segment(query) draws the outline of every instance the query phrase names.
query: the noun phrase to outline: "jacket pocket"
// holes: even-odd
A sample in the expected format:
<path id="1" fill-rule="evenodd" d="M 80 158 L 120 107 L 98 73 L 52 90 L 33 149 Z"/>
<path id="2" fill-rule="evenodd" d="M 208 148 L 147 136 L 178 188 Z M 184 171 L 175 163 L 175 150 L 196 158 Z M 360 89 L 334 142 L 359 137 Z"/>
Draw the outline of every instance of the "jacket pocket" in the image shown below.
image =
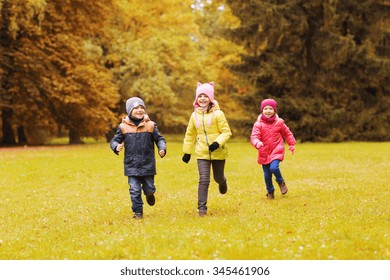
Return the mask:
<path id="1" fill-rule="evenodd" d="M 258 151 L 258 159 L 263 162 L 265 162 L 267 160 L 268 154 L 267 156 L 268 152 L 267 154 L 267 148 L 263 146 L 264 147 L 260 147 L 260 149 Z"/>

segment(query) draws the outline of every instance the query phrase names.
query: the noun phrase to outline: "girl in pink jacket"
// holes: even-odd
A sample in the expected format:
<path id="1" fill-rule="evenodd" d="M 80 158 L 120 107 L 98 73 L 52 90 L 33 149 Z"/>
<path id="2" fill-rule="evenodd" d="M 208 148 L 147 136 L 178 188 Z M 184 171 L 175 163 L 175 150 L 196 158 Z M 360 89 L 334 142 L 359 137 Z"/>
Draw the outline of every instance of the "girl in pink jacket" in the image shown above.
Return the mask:
<path id="1" fill-rule="evenodd" d="M 279 118 L 277 114 L 277 104 L 275 100 L 271 99 L 266 99 L 262 101 L 260 109 L 260 114 L 253 126 L 250 140 L 252 145 L 258 150 L 258 163 L 262 165 L 267 192 L 267 199 L 274 199 L 274 187 L 272 181 L 272 175 L 274 175 L 277 182 L 283 195 L 287 193 L 288 189 L 282 176 L 279 166 L 280 162 L 283 161 L 285 151 L 284 140 L 286 141 L 292 154 L 294 154 L 294 147 L 296 141 L 292 133 L 285 123 L 283 119 Z"/>

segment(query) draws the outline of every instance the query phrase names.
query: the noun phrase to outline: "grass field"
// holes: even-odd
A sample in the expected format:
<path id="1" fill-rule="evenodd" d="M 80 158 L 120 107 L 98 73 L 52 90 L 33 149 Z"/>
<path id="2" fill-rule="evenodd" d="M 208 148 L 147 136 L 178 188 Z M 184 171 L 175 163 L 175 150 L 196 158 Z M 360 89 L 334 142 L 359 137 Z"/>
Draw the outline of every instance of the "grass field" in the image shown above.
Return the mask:
<path id="1" fill-rule="evenodd" d="M 188 165 L 181 162 L 181 139 L 167 137 L 168 153 L 164 159 L 157 158 L 156 195 L 156 205 L 151 207 L 145 203 L 143 220 L 132 220 L 131 205 L 128 190 L 127 179 L 123 174 L 123 154 L 116 156 L 109 148 L 107 142 L 73 146 L 61 145 L 41 147 L 0 148 L 0 259 L 5 260 L 111 260 L 115 259 L 164 260 L 293 260 L 356 260 L 390 260 L 390 143 L 345 143 L 331 144 L 311 143 L 297 144 L 294 157 L 287 151 L 285 160 L 280 166 L 290 192 L 284 196 L 277 192 L 275 200 L 267 201 L 261 168 L 256 162 L 256 152 L 247 141 L 233 140 L 228 144 L 229 154 L 226 167 L 229 189 L 226 195 L 219 194 L 216 182 L 210 185 L 208 217 L 200 218 L 197 213 L 197 166 L 193 158 Z"/>

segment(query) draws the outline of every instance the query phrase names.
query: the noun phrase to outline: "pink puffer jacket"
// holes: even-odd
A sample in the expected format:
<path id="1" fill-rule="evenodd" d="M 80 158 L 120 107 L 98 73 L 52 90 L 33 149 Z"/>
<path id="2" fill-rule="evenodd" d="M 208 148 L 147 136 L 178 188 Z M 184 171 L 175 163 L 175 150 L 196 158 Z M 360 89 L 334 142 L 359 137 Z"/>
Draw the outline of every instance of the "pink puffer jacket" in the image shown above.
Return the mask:
<path id="1" fill-rule="evenodd" d="M 275 122 L 270 124 L 262 121 L 260 115 L 257 120 L 254 124 L 252 130 L 250 142 L 256 148 L 259 142 L 263 142 L 263 146 L 258 149 L 258 164 L 268 164 L 277 159 L 283 161 L 285 152 L 284 139 L 288 144 L 290 146 L 295 146 L 296 141 L 292 133 L 283 120 L 277 116 Z"/>

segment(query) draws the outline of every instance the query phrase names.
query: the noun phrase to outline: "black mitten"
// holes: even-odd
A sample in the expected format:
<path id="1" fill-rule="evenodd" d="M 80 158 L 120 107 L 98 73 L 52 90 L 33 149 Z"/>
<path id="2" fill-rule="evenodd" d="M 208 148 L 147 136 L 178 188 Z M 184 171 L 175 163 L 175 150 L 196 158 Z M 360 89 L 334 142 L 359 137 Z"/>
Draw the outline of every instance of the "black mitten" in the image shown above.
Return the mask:
<path id="1" fill-rule="evenodd" d="M 219 148 L 219 144 L 217 142 L 213 142 L 210 146 L 209 144 L 209 151 L 212 152 Z"/>
<path id="2" fill-rule="evenodd" d="M 184 154 L 182 158 L 183 162 L 188 163 L 190 161 L 191 155 L 189 154 Z"/>

